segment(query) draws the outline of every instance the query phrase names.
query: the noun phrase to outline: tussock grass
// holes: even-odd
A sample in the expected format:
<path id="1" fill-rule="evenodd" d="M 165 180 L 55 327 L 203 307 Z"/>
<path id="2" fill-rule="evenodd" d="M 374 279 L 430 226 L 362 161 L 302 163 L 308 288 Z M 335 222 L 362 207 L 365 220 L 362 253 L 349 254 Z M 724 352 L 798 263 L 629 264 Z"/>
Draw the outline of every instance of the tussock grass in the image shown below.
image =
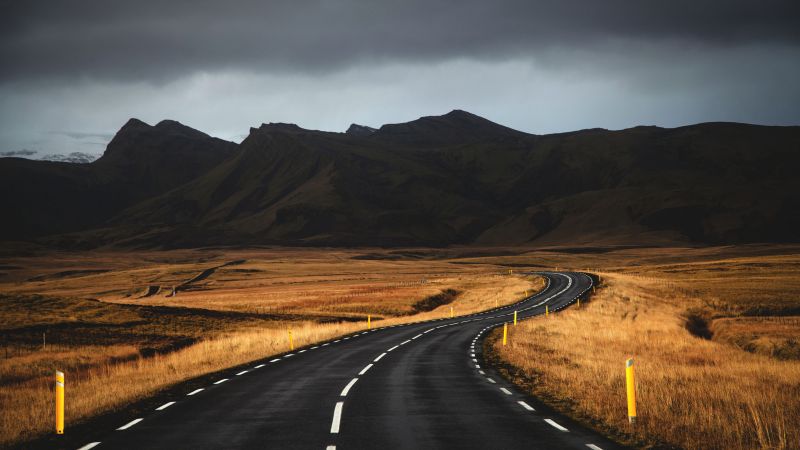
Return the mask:
<path id="1" fill-rule="evenodd" d="M 494 266 L 452 267 L 448 261 L 360 261 L 349 258 L 358 253 L 307 251 L 268 251 L 224 254 L 191 252 L 106 255 L 55 256 L 56 265 L 42 257 L 14 260 L 20 268 L 15 279 L 0 285 L 0 329 L 5 337 L 0 343 L 0 445 L 22 442 L 51 431 L 53 424 L 53 370 L 59 369 L 67 372 L 67 424 L 73 424 L 148 396 L 188 379 L 288 351 L 287 328 L 291 328 L 296 348 L 367 328 L 366 316 L 371 313 L 373 327 L 447 317 L 452 306 L 457 316 L 515 302 L 545 286 L 541 278 L 502 275 Z M 140 298 L 148 285 L 171 284 L 190 279 L 209 266 L 236 259 L 247 259 L 246 263 L 223 267 L 176 297 L 157 295 Z M 414 315 L 414 305 L 428 297 L 452 290 L 460 292 L 451 302 Z M 79 269 L 89 275 L 71 276 L 39 276 Z M 48 346 L 42 350 L 41 332 L 47 332 Z M 110 270 L 97 275 L 98 266 Z"/>
<path id="2" fill-rule="evenodd" d="M 686 330 L 686 310 L 708 308 L 708 296 L 721 282 L 710 274 L 695 277 L 692 289 L 668 275 L 659 277 L 654 269 L 649 275 L 602 272 L 605 285 L 589 303 L 551 316 L 526 321 L 511 330 L 510 345 L 503 347 L 496 331 L 491 342 L 494 352 L 518 370 L 513 376 L 518 382 L 563 411 L 596 424 L 625 442 L 642 445 L 665 444 L 686 448 L 721 449 L 797 449 L 800 433 L 800 361 L 784 361 L 758 354 L 753 354 L 723 343 L 694 336 Z M 624 362 L 629 357 L 635 357 L 639 417 L 636 427 L 628 426 L 625 393 Z M 744 271 L 740 271 L 737 283 L 755 291 L 760 283 L 772 283 L 768 273 L 760 280 L 747 280 Z M 732 298 L 730 309 L 743 308 L 739 298 Z M 787 277 L 795 279 L 799 274 L 794 272 Z M 772 304 L 785 304 L 782 299 Z"/>

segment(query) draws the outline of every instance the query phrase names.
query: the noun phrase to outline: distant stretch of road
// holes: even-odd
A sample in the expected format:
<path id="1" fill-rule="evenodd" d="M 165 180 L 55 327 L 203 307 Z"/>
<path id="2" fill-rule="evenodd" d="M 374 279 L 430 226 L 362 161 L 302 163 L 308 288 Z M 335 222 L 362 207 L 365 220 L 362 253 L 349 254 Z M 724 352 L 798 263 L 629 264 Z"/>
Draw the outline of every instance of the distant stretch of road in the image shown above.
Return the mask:
<path id="1" fill-rule="evenodd" d="M 155 410 L 119 424 L 80 448 L 181 449 L 395 449 L 611 449 L 620 447 L 596 433 L 542 407 L 535 399 L 516 389 L 483 363 L 482 341 L 490 329 L 512 321 L 515 309 L 520 320 L 545 313 L 546 304 L 552 313 L 569 305 L 592 286 L 592 279 L 584 273 L 543 272 L 549 283 L 545 290 L 517 304 L 474 315 L 371 330 L 298 350 L 291 353 L 254 363 L 248 368 L 224 373 L 206 386 L 177 394 Z"/>

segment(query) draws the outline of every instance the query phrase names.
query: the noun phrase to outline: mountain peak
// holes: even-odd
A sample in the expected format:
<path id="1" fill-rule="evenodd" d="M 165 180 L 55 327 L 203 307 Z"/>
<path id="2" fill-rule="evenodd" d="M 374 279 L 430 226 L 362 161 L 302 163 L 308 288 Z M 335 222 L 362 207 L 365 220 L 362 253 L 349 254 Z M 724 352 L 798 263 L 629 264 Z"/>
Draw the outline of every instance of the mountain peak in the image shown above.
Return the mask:
<path id="1" fill-rule="evenodd" d="M 422 146 L 454 145 L 468 142 L 475 142 L 508 138 L 514 139 L 528 135 L 527 134 L 498 124 L 489 120 L 463 110 L 455 109 L 446 114 L 438 116 L 425 116 L 410 122 L 383 125 L 375 134 L 387 140 Z"/>
<path id="2" fill-rule="evenodd" d="M 376 133 L 377 129 L 367 126 L 357 124 L 353 123 L 349 127 L 345 133 L 350 135 L 359 136 L 367 136 Z"/>

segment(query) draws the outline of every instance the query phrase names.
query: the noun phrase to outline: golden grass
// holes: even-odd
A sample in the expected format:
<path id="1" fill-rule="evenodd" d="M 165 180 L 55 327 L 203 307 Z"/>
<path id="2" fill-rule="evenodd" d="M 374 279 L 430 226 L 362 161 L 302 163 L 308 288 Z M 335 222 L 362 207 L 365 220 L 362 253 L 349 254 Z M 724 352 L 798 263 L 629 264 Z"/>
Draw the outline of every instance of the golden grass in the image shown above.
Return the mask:
<path id="1" fill-rule="evenodd" d="M 14 278 L 0 285 L 0 329 L 7 336 L 0 350 L 12 352 L 0 364 L 0 445 L 29 440 L 52 429 L 52 372 L 56 369 L 66 370 L 71 401 L 67 401 L 67 421 L 73 424 L 153 394 L 162 389 L 194 377 L 288 351 L 287 327 L 291 329 L 297 347 L 364 329 L 366 315 L 371 313 L 374 327 L 449 316 L 451 305 L 458 316 L 514 302 L 544 286 L 543 279 L 503 275 L 495 266 L 454 266 L 448 261 L 380 261 L 351 259 L 359 253 L 308 251 L 265 250 L 227 253 L 178 252 L 123 254 L 56 255 L 51 262 L 41 257 L 17 258 L 12 264 L 20 267 Z M 138 298 L 149 284 L 179 284 L 203 270 L 236 259 L 247 259 L 245 263 L 222 268 L 175 297 L 155 296 Z M 412 315 L 416 302 L 447 289 L 459 291 L 452 303 Z M 103 273 L 89 272 L 62 274 L 66 270 L 109 270 Z M 42 350 L 40 334 L 47 331 L 48 346 Z M 153 354 L 146 349 L 172 350 Z M 190 344 L 175 350 L 177 344 Z M 137 383 L 123 382 L 135 378 Z"/>
<path id="2" fill-rule="evenodd" d="M 782 288 L 771 286 L 776 281 L 788 281 L 781 296 L 792 295 L 797 282 L 796 256 L 787 272 L 787 262 L 781 257 L 761 262 L 774 265 L 778 274 L 763 269 L 756 277 L 750 277 L 744 265 L 726 260 L 714 263 L 726 283 L 705 268 L 691 277 L 692 283 L 679 280 L 675 273 L 649 267 L 646 273 L 601 273 L 606 284 L 588 304 L 553 315 L 550 319 L 538 318 L 524 322 L 512 330 L 509 345 L 503 348 L 495 331 L 491 347 L 504 360 L 520 370 L 508 372 L 519 382 L 563 411 L 592 423 L 598 423 L 611 434 L 629 443 L 648 445 L 660 443 L 686 448 L 721 449 L 797 449 L 800 433 L 800 361 L 784 361 L 743 351 L 733 346 L 693 336 L 685 327 L 685 311 L 743 311 L 749 309 L 740 296 L 756 290 L 761 293 L 758 303 L 790 308 L 789 302 L 771 298 L 762 291 L 775 292 Z M 629 357 L 635 357 L 639 418 L 636 427 L 628 426 L 624 382 L 624 362 Z"/>

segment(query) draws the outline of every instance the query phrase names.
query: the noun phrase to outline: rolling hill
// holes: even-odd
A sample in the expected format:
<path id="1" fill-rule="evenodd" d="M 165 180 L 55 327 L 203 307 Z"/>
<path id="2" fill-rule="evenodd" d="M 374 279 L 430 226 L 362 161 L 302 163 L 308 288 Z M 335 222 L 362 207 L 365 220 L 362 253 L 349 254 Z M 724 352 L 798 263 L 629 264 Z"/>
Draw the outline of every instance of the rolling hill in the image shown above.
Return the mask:
<path id="1" fill-rule="evenodd" d="M 800 238 L 800 181 L 800 127 L 775 127 L 730 123 L 707 123 L 677 128 L 639 127 L 617 131 L 594 129 L 550 135 L 531 135 L 514 130 L 458 109 L 447 114 L 374 129 L 354 124 L 346 134 L 309 130 L 291 124 L 273 123 L 254 128 L 241 144 L 222 141 L 170 120 L 151 126 L 132 118 L 116 135 L 101 158 L 88 165 L 0 158 L 0 185 L 4 210 L 13 212 L 0 226 L 4 240 L 34 240 L 64 246 L 178 247 L 267 244 L 300 245 L 394 246 L 602 244 L 643 245 L 690 243 L 797 242 Z"/>

